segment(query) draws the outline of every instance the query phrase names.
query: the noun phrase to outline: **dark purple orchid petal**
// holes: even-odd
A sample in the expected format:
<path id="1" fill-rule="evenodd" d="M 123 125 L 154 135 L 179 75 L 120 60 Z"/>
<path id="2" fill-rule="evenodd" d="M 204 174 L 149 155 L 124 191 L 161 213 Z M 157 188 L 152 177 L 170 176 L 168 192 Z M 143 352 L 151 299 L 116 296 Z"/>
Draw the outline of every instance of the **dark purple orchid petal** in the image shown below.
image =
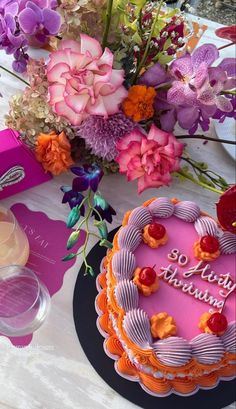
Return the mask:
<path id="1" fill-rule="evenodd" d="M 192 65 L 195 72 L 201 64 L 201 63 L 205 62 L 206 65 L 209 66 L 219 57 L 219 52 L 217 48 L 214 44 L 205 44 L 195 49 L 192 55 Z"/>
<path id="2" fill-rule="evenodd" d="M 84 168 L 82 167 L 74 167 L 76 166 L 70 168 L 71 172 L 78 176 L 84 176 L 86 174 Z"/>
<path id="3" fill-rule="evenodd" d="M 155 111 L 165 110 L 169 110 L 173 108 L 173 104 L 169 103 L 167 100 L 167 91 L 159 91 L 157 94 L 156 98 L 155 96 L 154 107 Z"/>
<path id="4" fill-rule="evenodd" d="M 155 87 L 163 83 L 167 82 L 168 78 L 166 71 L 159 63 L 156 63 L 150 68 L 141 76 L 139 80 L 139 84 L 143 84 L 149 86 Z"/>
<path id="5" fill-rule="evenodd" d="M 189 134 L 190 135 L 194 135 L 198 128 L 198 123 L 196 122 L 191 129 L 190 128 L 188 132 Z"/>
<path id="6" fill-rule="evenodd" d="M 32 9 L 28 8 L 22 10 L 19 15 L 18 17 L 20 26 L 23 32 L 24 32 L 27 34 L 31 34 L 31 35 L 35 33 L 38 21 L 37 15 L 35 13 Z"/>
<path id="7" fill-rule="evenodd" d="M 171 110 L 161 113 L 160 117 L 161 129 L 167 132 L 172 132 L 176 123 L 177 119 L 176 117 L 176 113 L 175 109 L 171 109 Z"/>
<path id="8" fill-rule="evenodd" d="M 230 77 L 235 77 L 236 75 L 236 58 L 226 58 L 221 61 L 221 63 L 217 66 L 223 69 L 227 74 Z"/>
<path id="9" fill-rule="evenodd" d="M 41 32 L 37 33 L 36 33 L 34 37 L 35 37 L 36 40 L 40 43 L 44 44 L 47 40 L 47 35 L 46 35 L 43 33 L 39 33 Z"/>
<path id="10" fill-rule="evenodd" d="M 179 125 L 184 129 L 188 129 L 192 128 L 194 124 L 197 120 L 199 116 L 199 109 L 196 107 L 183 107 L 179 109 L 178 108 L 177 116 Z"/>
<path id="11" fill-rule="evenodd" d="M 208 131 L 209 129 L 210 120 L 208 119 L 202 119 L 204 120 L 199 120 L 199 123 L 201 127 L 204 132 Z"/>
<path id="12" fill-rule="evenodd" d="M 78 192 L 84 191 L 88 189 L 89 187 L 89 181 L 87 177 L 85 175 L 84 177 L 80 176 L 75 178 L 74 178 L 72 186 L 73 191 Z"/>
<path id="13" fill-rule="evenodd" d="M 60 28 L 61 24 L 61 18 L 59 14 L 55 11 L 54 11 L 47 8 L 43 9 L 43 20 L 45 29 L 48 30 L 49 34 L 54 35 L 56 35 L 58 32 Z"/>
<path id="14" fill-rule="evenodd" d="M 91 188 L 94 191 L 92 192 L 96 192 L 101 178 L 100 179 L 99 175 L 95 175 L 95 176 L 91 178 L 89 183 Z"/>
<path id="15" fill-rule="evenodd" d="M 107 208 L 103 210 L 100 206 L 95 206 L 95 208 L 100 215 L 102 219 L 102 220 L 106 220 L 107 222 L 112 223 L 112 216 L 117 214 L 116 213 L 115 211 L 109 204 Z M 92 215 L 96 220 L 100 220 L 100 219 L 95 211 L 94 213 L 93 211 Z"/>

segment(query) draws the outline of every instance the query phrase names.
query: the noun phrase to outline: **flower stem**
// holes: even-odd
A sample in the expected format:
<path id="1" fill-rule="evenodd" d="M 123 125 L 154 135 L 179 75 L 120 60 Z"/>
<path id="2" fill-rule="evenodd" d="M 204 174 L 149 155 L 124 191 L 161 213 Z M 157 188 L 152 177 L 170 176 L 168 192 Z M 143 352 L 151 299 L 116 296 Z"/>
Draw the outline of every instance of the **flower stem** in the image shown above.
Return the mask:
<path id="1" fill-rule="evenodd" d="M 225 95 L 229 94 L 227 95 L 236 95 L 236 89 L 232 89 L 234 90 L 226 90 L 221 92 L 221 94 Z"/>
<path id="2" fill-rule="evenodd" d="M 196 179 L 192 176 L 186 174 L 182 171 L 179 171 L 175 173 L 178 174 L 183 177 L 202 187 L 209 190 L 214 192 L 220 194 L 220 195 L 224 193 L 224 192 L 208 185 Z"/>
<path id="3" fill-rule="evenodd" d="M 107 44 L 107 42 L 109 31 L 111 21 L 112 11 L 113 4 L 113 0 L 108 0 L 106 12 L 105 28 L 104 30 L 102 42 L 102 46 L 103 50 L 104 50 Z"/>
<path id="4" fill-rule="evenodd" d="M 209 141 L 213 141 L 218 142 L 225 143 L 229 144 L 236 145 L 236 141 L 231 141 L 224 139 L 215 138 L 209 137 L 202 135 L 180 135 L 176 136 L 176 139 L 200 139 Z"/>
<path id="5" fill-rule="evenodd" d="M 229 43 L 218 48 L 219 51 L 226 48 L 231 46 L 235 44 L 236 43 L 233 42 Z"/>
<path id="6" fill-rule="evenodd" d="M 30 84 L 22 78 L 16 74 L 6 68 L 1 65 L 0 64 L 0 69 L 4 70 L 4 71 L 13 76 L 19 80 L 23 82 L 27 85 L 30 86 Z"/>
<path id="7" fill-rule="evenodd" d="M 139 28 L 142 35 L 143 34 L 142 19 L 142 13 L 143 9 L 141 8 L 139 12 L 138 20 L 139 24 Z"/>
<path id="8" fill-rule="evenodd" d="M 213 171 L 208 169 L 208 168 L 205 169 L 199 166 L 199 163 L 194 160 L 190 158 L 185 157 L 181 157 L 181 159 L 187 162 L 192 168 L 198 179 L 199 181 L 199 177 L 201 174 L 203 175 L 211 181 L 211 183 L 217 187 L 224 188 L 229 188 L 229 185 L 225 182 L 223 178 L 221 178 L 218 174 Z M 222 186 L 222 182 L 224 183 Z"/>
<path id="9" fill-rule="evenodd" d="M 164 1 L 165 0 L 160 0 L 159 6 L 154 20 L 152 24 L 151 30 L 149 35 L 145 50 L 142 58 L 138 66 L 132 82 L 134 83 L 136 80 L 142 68 L 146 61 L 148 54 L 150 43 L 153 36 L 154 31 L 158 20 L 162 5 Z"/>

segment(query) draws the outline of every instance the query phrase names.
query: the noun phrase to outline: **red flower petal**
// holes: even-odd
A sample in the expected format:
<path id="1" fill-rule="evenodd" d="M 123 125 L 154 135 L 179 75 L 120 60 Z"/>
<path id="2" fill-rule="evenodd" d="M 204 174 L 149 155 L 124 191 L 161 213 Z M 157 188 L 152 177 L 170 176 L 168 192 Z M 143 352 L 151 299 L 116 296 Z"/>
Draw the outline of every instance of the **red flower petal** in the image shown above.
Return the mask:
<path id="1" fill-rule="evenodd" d="M 224 194 L 220 196 L 219 202 L 216 204 L 218 220 L 222 227 L 227 230 L 235 234 L 236 234 L 236 227 L 232 224 L 236 222 L 236 185 L 234 185 L 234 186 L 227 190 Z"/>

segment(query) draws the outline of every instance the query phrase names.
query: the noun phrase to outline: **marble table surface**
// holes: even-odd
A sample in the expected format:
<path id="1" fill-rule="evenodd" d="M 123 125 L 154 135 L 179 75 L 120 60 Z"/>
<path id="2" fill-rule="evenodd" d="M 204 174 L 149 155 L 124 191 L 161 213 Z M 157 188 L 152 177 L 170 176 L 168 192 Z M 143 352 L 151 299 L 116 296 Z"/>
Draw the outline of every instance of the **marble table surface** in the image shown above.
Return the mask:
<path id="1" fill-rule="evenodd" d="M 127 401 L 109 387 L 97 374 L 87 359 L 79 343 L 74 326 L 72 310 L 72 300 L 75 283 L 82 260 L 78 259 L 76 265 L 67 272 L 62 289 L 54 296 L 50 313 L 46 322 L 35 334 L 30 348 L 18 350 L 12 346 L 8 340 L 0 337 L 0 409 L 134 409 L 138 407 Z M 145 192 L 140 196 L 137 195 L 135 183 L 128 184 L 121 175 L 111 175 L 103 178 L 101 189 L 106 198 L 117 211 L 111 229 L 119 225 L 125 211 L 136 206 L 154 195 L 174 197 L 184 200 L 196 200 L 202 208 L 214 216 L 215 212 L 215 206 L 218 196 L 213 193 L 187 182 L 183 184 L 178 181 L 174 182 L 170 188 L 153 189 Z M 61 194 L 59 187 L 63 184 L 71 184 L 71 174 L 66 174 L 55 178 L 50 182 L 11 197 L 2 201 L 3 205 L 8 206 L 18 202 L 25 203 L 30 209 L 43 211 L 52 219 L 66 220 L 68 209 L 61 204 Z M 189 150 L 196 159 L 207 161 L 212 169 L 219 172 L 231 183 L 235 183 L 234 161 L 219 143 L 210 142 L 205 145 L 200 141 L 192 140 L 189 144 Z M 0 129 L 5 129 L 4 116 L 8 110 L 8 98 L 21 89 L 22 85 L 17 80 L 1 71 L 0 84 L 0 91 L 3 96 L 0 100 Z M 214 41 L 217 46 L 223 45 L 224 41 L 215 37 L 214 30 L 220 25 L 204 20 L 199 21 L 207 24 L 209 28 L 201 40 L 201 44 Z M 10 67 L 10 58 L 0 51 L 0 64 Z M 230 55 L 227 48 L 221 55 L 226 57 Z M 208 135 L 215 136 L 214 130 L 212 126 Z M 96 241 L 90 240 L 90 249 Z M 231 409 L 236 406 L 230 405 Z"/>

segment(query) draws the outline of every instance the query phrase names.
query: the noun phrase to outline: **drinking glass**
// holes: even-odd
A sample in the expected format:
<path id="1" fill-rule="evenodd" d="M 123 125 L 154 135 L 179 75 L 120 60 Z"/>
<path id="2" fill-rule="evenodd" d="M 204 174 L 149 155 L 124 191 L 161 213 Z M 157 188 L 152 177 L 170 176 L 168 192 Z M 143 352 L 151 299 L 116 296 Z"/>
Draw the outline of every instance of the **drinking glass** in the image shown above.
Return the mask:
<path id="1" fill-rule="evenodd" d="M 50 296 L 46 287 L 39 279 L 33 271 L 25 267 L 15 265 L 0 267 L 0 333 L 9 336 L 22 336 L 33 333 L 36 330 L 42 325 L 50 308 Z"/>
<path id="2" fill-rule="evenodd" d="M 29 255 L 29 243 L 26 235 L 19 225 L 13 213 L 9 210 L 0 205 L 0 266 L 12 265 L 13 264 L 21 265 L 25 265 L 28 259 Z"/>

